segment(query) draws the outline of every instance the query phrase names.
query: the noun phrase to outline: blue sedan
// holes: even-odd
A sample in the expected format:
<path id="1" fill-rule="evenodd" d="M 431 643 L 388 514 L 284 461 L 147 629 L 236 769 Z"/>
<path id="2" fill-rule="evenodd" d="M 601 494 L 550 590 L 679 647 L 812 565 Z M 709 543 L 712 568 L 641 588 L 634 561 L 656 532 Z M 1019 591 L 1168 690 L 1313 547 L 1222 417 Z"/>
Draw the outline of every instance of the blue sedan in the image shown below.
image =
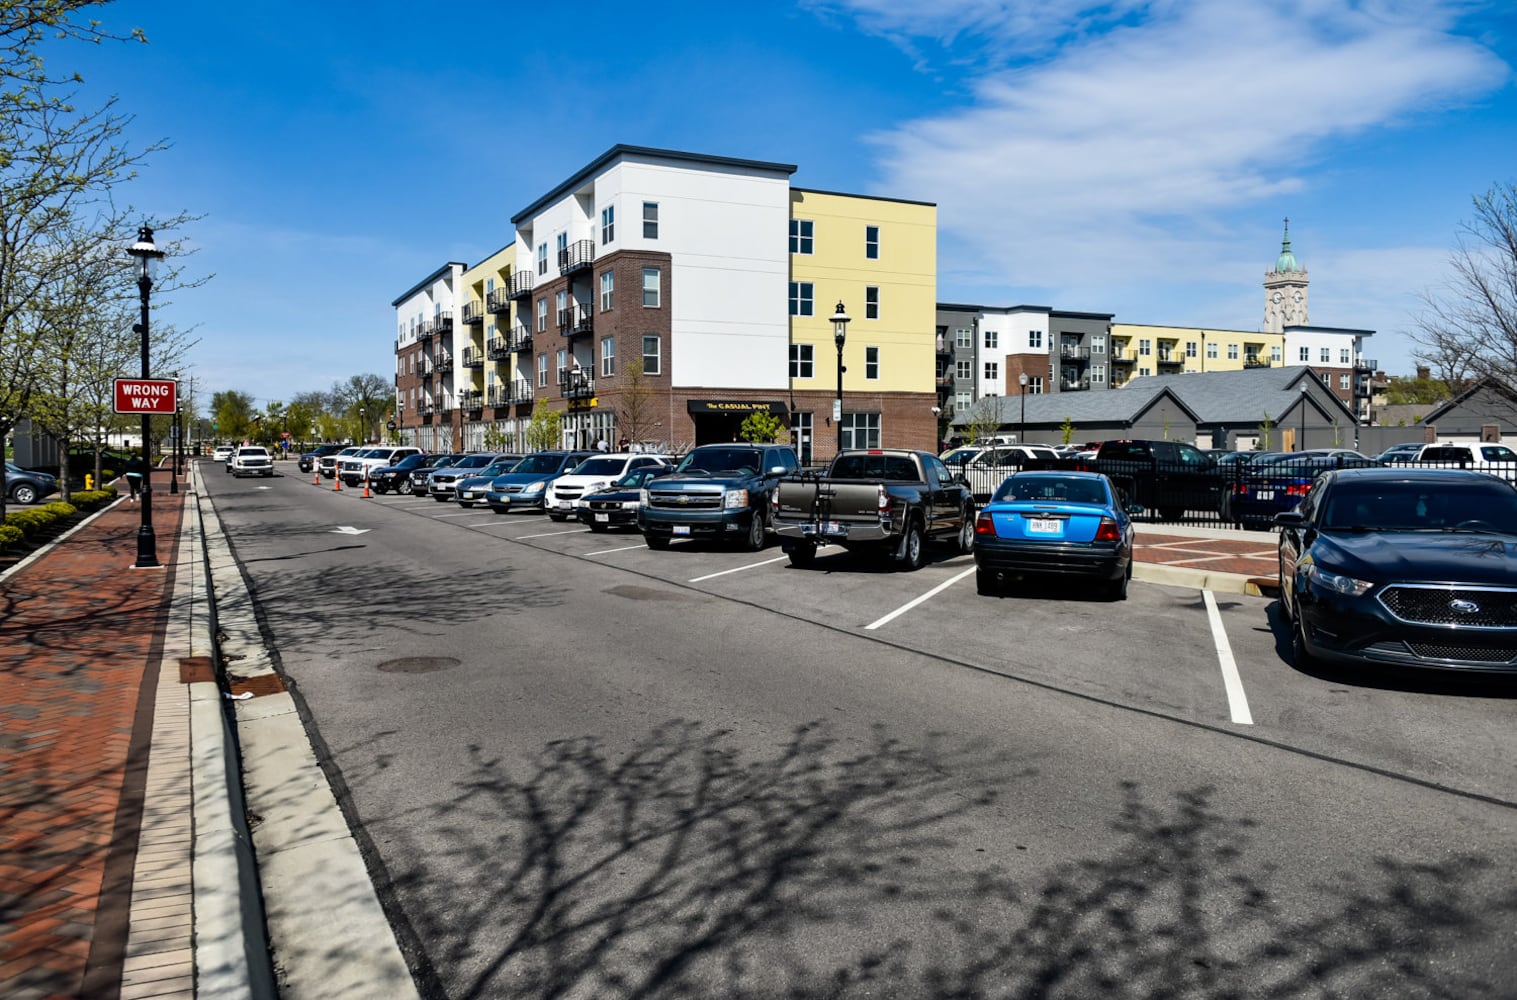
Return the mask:
<path id="1" fill-rule="evenodd" d="M 1130 515 L 1141 512 L 1141 507 L 1126 504 L 1105 474 L 1092 473 L 1033 471 L 1010 475 L 979 514 L 975 526 L 974 554 L 979 592 L 988 595 L 1008 583 L 1028 577 L 1088 578 L 1099 582 L 1108 599 L 1124 600 L 1131 575 L 1134 530 Z"/>

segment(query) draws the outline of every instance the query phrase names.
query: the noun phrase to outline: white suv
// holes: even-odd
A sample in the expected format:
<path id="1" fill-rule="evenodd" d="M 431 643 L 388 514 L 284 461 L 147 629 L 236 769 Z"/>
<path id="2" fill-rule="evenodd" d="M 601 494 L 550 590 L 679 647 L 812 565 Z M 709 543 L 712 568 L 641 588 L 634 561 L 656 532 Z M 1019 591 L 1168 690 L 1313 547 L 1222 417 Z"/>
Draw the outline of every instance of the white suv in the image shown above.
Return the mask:
<path id="1" fill-rule="evenodd" d="M 1434 444 L 1425 444 L 1415 457 L 1414 464 L 1439 467 L 1461 468 L 1488 473 L 1510 481 L 1517 481 L 1517 453 L 1505 445 L 1489 443 Z"/>
<path id="2" fill-rule="evenodd" d="M 272 477 L 274 473 L 271 457 L 267 449 L 261 446 L 244 446 L 236 449 L 231 461 L 231 471 L 234 476 L 239 478 L 245 475 Z"/>
<path id="3" fill-rule="evenodd" d="M 561 521 L 577 516 L 576 508 L 581 506 L 586 495 L 605 488 L 613 481 L 636 469 L 671 464 L 670 457 L 647 454 L 619 453 L 594 456 L 586 459 L 568 473 L 553 480 L 549 485 L 544 498 L 544 507 L 552 520 Z"/>
<path id="4" fill-rule="evenodd" d="M 352 455 L 341 457 L 336 466 L 336 472 L 347 486 L 356 487 L 367 480 L 369 473 L 377 468 L 394 464 L 410 454 L 422 454 L 422 448 L 411 446 L 371 446 Z"/>

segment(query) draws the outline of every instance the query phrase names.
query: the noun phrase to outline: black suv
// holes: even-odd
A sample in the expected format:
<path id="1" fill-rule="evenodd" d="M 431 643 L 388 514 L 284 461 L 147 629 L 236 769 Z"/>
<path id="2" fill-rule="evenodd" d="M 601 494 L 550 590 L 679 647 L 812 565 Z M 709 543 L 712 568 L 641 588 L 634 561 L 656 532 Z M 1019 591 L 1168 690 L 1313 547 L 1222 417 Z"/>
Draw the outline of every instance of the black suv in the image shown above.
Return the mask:
<path id="1" fill-rule="evenodd" d="M 404 457 L 393 465 L 381 466 L 370 470 L 368 478 L 373 491 L 382 494 L 393 490 L 398 493 L 410 491 L 410 478 L 412 471 L 425 465 L 430 465 L 435 456 L 414 453 Z"/>
<path id="2" fill-rule="evenodd" d="M 334 454 L 346 446 L 338 444 L 321 444 L 313 451 L 300 454 L 298 461 L 298 469 L 304 473 L 311 473 L 315 469 L 317 461 L 322 457 Z"/>

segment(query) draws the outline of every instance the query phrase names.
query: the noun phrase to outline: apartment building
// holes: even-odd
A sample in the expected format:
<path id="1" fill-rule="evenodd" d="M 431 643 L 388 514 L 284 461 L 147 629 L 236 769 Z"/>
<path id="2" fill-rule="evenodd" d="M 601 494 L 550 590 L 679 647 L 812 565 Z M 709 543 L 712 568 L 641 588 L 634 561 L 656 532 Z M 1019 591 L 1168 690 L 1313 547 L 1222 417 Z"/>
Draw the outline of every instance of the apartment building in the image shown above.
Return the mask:
<path id="1" fill-rule="evenodd" d="M 448 264 L 397 299 L 397 410 L 403 438 L 430 448 L 523 447 L 531 416 L 544 407 L 561 414 L 563 446 L 584 447 L 628 441 L 670 450 L 735 438 L 746 416 L 761 410 L 780 418 L 809 462 L 830 457 L 840 434 L 845 445 L 934 446 L 933 317 L 936 289 L 936 208 L 930 204 L 793 188 L 794 165 L 617 145 L 513 216 L 514 240 L 478 265 Z M 840 302 L 848 312 L 843 407 L 835 410 L 837 354 L 831 317 Z"/>

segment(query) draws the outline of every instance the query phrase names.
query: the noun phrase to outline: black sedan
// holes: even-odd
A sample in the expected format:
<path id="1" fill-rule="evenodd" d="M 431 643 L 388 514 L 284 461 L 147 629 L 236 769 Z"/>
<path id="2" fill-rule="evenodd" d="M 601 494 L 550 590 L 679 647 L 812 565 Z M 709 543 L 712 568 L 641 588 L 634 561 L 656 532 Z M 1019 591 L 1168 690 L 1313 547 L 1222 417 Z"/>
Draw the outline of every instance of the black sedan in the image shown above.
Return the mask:
<path id="1" fill-rule="evenodd" d="M 614 528 L 636 528 L 642 488 L 647 481 L 672 472 L 673 466 L 648 466 L 633 470 L 615 480 L 607 488 L 585 495 L 583 505 L 576 508 L 577 517 L 593 531 L 598 532 Z"/>
<path id="2" fill-rule="evenodd" d="M 1249 529 L 1264 530 L 1272 526 L 1275 515 L 1294 508 L 1306 494 L 1319 475 L 1331 469 L 1346 468 L 1375 468 L 1383 465 L 1378 460 L 1349 451 L 1308 451 L 1259 458 L 1239 467 L 1223 501 L 1224 518 Z"/>
<path id="3" fill-rule="evenodd" d="M 396 492 L 409 491 L 411 471 L 429 463 L 433 456 L 421 454 L 409 454 L 393 465 L 377 467 L 369 472 L 369 481 L 373 491 L 382 494 L 392 490 Z"/>
<path id="4" fill-rule="evenodd" d="M 1296 510 L 1278 514 L 1280 607 L 1291 628 L 1293 659 L 1304 669 L 1317 660 L 1366 666 L 1404 666 L 1490 672 L 1517 672 L 1517 487 L 1493 476 L 1464 470 L 1385 468 L 1326 472 L 1311 488 Z"/>

